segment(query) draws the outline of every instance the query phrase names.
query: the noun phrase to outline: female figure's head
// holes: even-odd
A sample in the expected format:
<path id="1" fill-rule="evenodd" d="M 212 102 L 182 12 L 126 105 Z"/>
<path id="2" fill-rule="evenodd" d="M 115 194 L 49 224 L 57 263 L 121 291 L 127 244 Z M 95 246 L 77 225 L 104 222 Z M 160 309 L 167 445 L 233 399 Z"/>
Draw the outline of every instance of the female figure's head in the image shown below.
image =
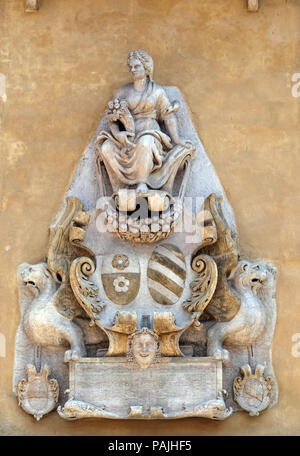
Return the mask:
<path id="1" fill-rule="evenodd" d="M 128 65 L 134 79 L 142 79 L 148 77 L 151 81 L 153 77 L 153 67 L 154 69 L 153 61 L 150 55 L 143 50 L 134 50 L 129 53 L 128 58 Z"/>

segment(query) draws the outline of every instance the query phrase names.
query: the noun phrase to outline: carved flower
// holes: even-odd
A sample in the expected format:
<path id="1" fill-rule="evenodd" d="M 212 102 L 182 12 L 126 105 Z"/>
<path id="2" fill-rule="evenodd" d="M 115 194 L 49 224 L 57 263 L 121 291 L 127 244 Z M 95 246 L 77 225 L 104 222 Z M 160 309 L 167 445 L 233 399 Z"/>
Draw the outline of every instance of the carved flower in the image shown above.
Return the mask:
<path id="1" fill-rule="evenodd" d="M 106 118 L 110 121 L 115 122 L 119 120 L 124 126 L 126 131 L 134 132 L 134 120 L 128 108 L 127 100 L 116 98 L 108 102 L 108 106 L 105 112 Z"/>
<path id="2" fill-rule="evenodd" d="M 129 260 L 127 256 L 125 255 L 115 255 L 112 260 L 112 266 L 117 269 L 120 270 L 122 270 L 128 267 L 129 263 Z"/>
<path id="3" fill-rule="evenodd" d="M 113 282 L 114 287 L 117 292 L 124 292 L 128 291 L 128 287 L 130 283 L 130 281 L 123 276 L 118 276 Z"/>

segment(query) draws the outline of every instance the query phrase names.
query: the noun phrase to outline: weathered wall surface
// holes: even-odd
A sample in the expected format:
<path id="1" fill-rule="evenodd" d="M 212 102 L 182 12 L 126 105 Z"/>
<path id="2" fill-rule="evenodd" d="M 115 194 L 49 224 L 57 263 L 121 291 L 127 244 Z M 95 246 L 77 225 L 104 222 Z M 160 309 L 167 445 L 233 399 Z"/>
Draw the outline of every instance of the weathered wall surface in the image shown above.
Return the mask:
<path id="1" fill-rule="evenodd" d="M 262 0 L 259 13 L 248 13 L 244 0 L 150 0 L 42 0 L 40 12 L 25 15 L 22 0 L 7 0 L 0 3 L 0 72 L 5 75 L 7 100 L 0 98 L 1 126 L 1 166 L 0 307 L 0 332 L 6 338 L 6 356 L 0 352 L 0 435 L 116 435 L 120 434 L 199 435 L 281 434 L 299 435 L 300 385 L 300 359 L 292 355 L 292 336 L 300 331 L 298 280 L 300 273 L 300 188 L 299 177 L 300 145 L 299 136 L 300 100 L 291 96 L 292 74 L 300 71 L 300 2 L 296 0 Z M 197 419 L 164 422 L 100 421 L 65 422 L 54 412 L 38 423 L 19 408 L 11 389 L 14 352 L 14 339 L 19 319 L 16 279 L 16 269 L 19 262 L 38 262 L 46 251 L 48 227 L 54 218 L 81 154 L 93 134 L 107 102 L 116 88 L 129 80 L 126 59 L 128 50 L 144 47 L 155 60 L 155 78 L 161 85 L 178 85 L 191 109 L 194 123 L 219 176 L 235 212 L 243 255 L 253 259 L 268 259 L 278 267 L 278 319 L 273 348 L 273 362 L 279 385 L 279 403 L 257 419 L 240 412 L 224 422 L 213 422 Z"/>

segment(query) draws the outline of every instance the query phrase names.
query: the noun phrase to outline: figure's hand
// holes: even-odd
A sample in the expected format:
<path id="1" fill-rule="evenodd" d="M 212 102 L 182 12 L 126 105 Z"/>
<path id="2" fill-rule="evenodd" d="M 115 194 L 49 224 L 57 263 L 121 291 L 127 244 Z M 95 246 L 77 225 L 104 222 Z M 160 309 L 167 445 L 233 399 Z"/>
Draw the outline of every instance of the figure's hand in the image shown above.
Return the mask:
<path id="1" fill-rule="evenodd" d="M 136 145 L 135 144 L 127 138 L 129 137 L 131 138 L 135 135 L 132 133 L 127 131 L 123 131 L 119 133 L 118 133 L 116 137 L 117 139 L 123 146 L 124 147 L 128 149 L 132 148 Z"/>

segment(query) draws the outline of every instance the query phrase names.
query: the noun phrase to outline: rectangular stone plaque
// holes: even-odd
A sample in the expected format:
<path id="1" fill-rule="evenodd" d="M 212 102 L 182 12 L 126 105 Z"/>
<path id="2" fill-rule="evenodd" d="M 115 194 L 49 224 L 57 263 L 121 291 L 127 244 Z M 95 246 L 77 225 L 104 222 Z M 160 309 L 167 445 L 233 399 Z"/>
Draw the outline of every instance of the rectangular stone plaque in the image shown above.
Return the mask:
<path id="1" fill-rule="evenodd" d="M 127 416 L 133 411 L 139 411 L 144 415 L 148 415 L 154 409 L 161 409 L 165 413 L 183 413 L 188 410 L 192 410 L 211 401 L 218 400 L 222 386 L 222 362 L 208 357 L 198 358 L 163 358 L 158 362 L 146 369 L 142 369 L 122 358 L 116 357 L 109 358 L 83 358 L 77 361 L 70 362 L 70 396 L 73 400 L 93 405 L 100 409 L 104 409 L 120 416 Z"/>

